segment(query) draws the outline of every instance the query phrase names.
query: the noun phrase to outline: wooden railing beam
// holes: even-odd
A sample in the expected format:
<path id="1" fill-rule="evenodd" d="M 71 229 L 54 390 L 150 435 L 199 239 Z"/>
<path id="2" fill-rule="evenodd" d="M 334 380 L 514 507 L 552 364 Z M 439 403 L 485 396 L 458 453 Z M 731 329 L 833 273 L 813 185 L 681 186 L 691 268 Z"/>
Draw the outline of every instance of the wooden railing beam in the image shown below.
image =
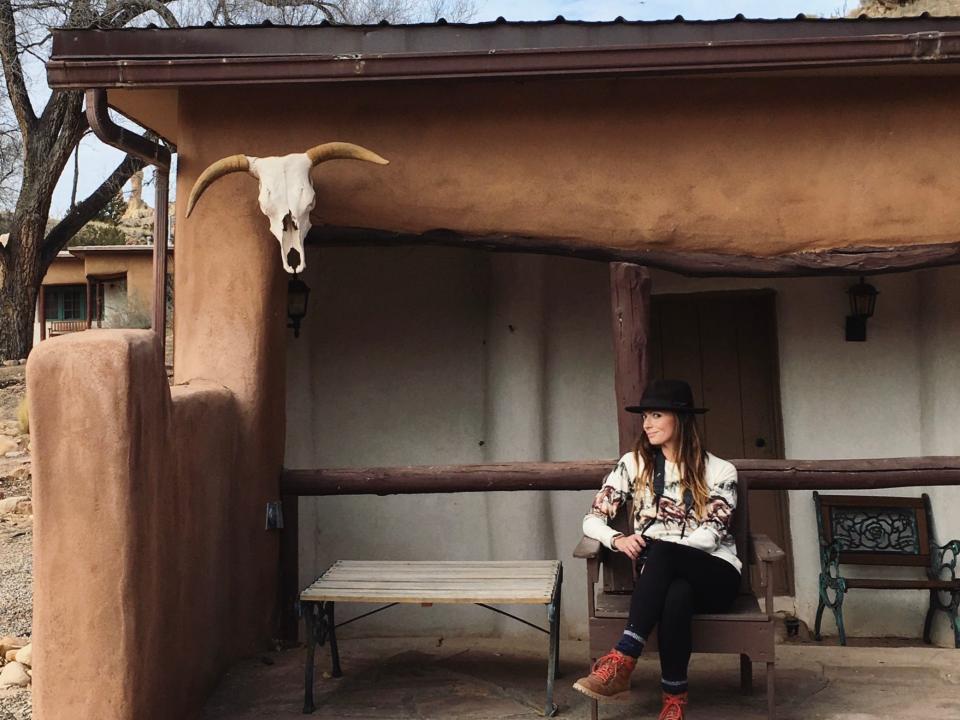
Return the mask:
<path id="1" fill-rule="evenodd" d="M 553 490 L 595 490 L 616 461 L 610 460 L 545 463 L 509 463 L 490 465 L 472 465 L 283 470 L 280 488 L 284 494 L 301 496 L 374 494 L 379 495 L 463 492 Z M 878 489 L 899 487 L 960 485 L 960 457 L 943 456 L 882 459 L 813 461 L 783 460 L 733 460 L 744 484 L 751 489 L 828 490 Z"/>

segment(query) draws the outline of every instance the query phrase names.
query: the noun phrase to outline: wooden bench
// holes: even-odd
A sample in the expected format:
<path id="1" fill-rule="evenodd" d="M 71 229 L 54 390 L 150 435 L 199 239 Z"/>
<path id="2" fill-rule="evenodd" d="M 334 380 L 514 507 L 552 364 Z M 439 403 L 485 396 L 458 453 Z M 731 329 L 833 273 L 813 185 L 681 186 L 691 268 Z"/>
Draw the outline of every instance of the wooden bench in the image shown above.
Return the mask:
<path id="1" fill-rule="evenodd" d="M 66 321 L 51 321 L 49 333 L 50 337 L 69 333 L 82 331 L 87 329 L 87 325 L 85 320 L 68 320 Z"/>
<path id="2" fill-rule="evenodd" d="M 957 616 L 960 603 L 960 581 L 956 574 L 960 543 L 955 539 L 943 545 L 936 544 L 930 500 L 926 493 L 921 498 L 857 495 L 824 495 L 814 492 L 820 550 L 819 602 L 815 625 L 815 638 L 821 640 L 821 620 L 825 608 L 829 606 L 835 617 L 841 645 L 847 645 L 842 611 L 845 594 L 849 589 L 924 590 L 929 591 L 929 604 L 924 623 L 923 640 L 931 644 L 931 626 L 935 609 L 947 613 L 953 629 L 956 647 L 960 648 L 960 621 Z M 841 564 L 870 566 L 923 568 L 925 578 L 911 579 L 845 577 L 839 572 Z M 941 601 L 940 593 L 949 593 L 949 602 Z"/>
<path id="3" fill-rule="evenodd" d="M 304 714 L 313 712 L 314 660 L 315 648 L 329 639 L 333 678 L 342 676 L 335 629 L 398 604 L 476 604 L 517 620 L 549 635 L 549 648 L 545 716 L 556 715 L 557 707 L 552 700 L 559 659 L 559 638 L 562 565 L 557 561 L 337 561 L 299 596 L 306 625 L 307 653 L 305 676 Z M 548 630 L 490 606 L 494 604 L 517 605 L 544 604 L 547 608 Z M 382 607 L 340 623 L 335 622 L 334 608 L 336 602 L 388 603 Z"/>
<path id="4" fill-rule="evenodd" d="M 765 536 L 749 534 L 747 481 L 740 477 L 738 489 L 739 501 L 733 520 L 733 533 L 736 539 L 738 556 L 743 563 L 741 593 L 730 613 L 722 614 L 695 615 L 692 623 L 693 651 L 703 653 L 729 653 L 739 655 L 741 688 L 744 693 L 752 692 L 752 662 L 765 663 L 768 720 L 773 720 L 775 713 L 774 675 L 775 671 L 775 618 L 773 610 L 773 564 L 785 558 L 784 552 Z M 590 656 L 593 660 L 609 651 L 621 637 L 628 613 L 632 594 L 633 576 L 631 562 L 621 553 L 612 553 L 597 541 L 584 536 L 573 555 L 587 560 L 587 591 Z M 617 515 L 613 526 L 626 534 L 631 534 L 632 503 L 628 503 Z M 765 595 L 765 608 L 761 608 L 752 587 L 751 566 L 757 569 L 760 586 Z M 656 651 L 656 631 L 647 640 L 643 654 Z M 596 701 L 591 701 L 591 719 L 598 720 L 598 707 Z M 603 585 L 598 589 L 602 567 L 606 575 Z"/>

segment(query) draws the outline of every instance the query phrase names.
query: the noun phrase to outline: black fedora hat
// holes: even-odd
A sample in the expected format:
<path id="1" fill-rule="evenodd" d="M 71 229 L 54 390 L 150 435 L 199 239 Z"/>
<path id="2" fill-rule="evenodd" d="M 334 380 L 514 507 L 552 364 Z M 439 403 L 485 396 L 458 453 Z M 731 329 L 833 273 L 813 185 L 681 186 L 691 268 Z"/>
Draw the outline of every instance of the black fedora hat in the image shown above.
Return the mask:
<path id="1" fill-rule="evenodd" d="M 708 408 L 694 408 L 693 394 L 689 384 L 681 380 L 672 380 L 667 379 L 651 381 L 646 388 L 638 404 L 626 407 L 627 411 L 637 413 L 650 410 L 665 410 L 680 413 L 706 413 Z"/>

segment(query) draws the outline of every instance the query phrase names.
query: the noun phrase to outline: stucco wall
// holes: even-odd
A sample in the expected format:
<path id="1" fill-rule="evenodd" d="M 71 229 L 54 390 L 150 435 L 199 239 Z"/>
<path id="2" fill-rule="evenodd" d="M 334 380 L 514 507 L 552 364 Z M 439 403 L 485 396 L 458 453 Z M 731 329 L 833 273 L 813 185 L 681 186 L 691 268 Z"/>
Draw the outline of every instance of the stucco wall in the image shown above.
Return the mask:
<path id="1" fill-rule="evenodd" d="M 953 241 L 960 211 L 951 199 L 960 195 L 960 170 L 942 162 L 960 147 L 950 86 L 925 78 L 750 78 L 696 78 L 480 81 L 443 83 L 296 86 L 296 90 L 253 92 L 246 88 L 184 89 L 180 102 L 210 114 L 189 119 L 202 124 L 222 154 L 285 154 L 333 139 L 362 143 L 392 161 L 388 168 L 359 163 L 331 163 L 314 172 L 319 201 L 313 214 L 316 223 L 417 232 L 446 227 L 467 234 L 503 233 L 599 247 L 742 252 L 764 255 L 812 248 Z M 207 191 L 200 205 L 256 198 L 254 179 L 234 175 Z M 257 118 L 237 133 L 236 118 Z M 296 113 L 279 97 L 297 97 Z M 194 161 L 181 151 L 182 163 Z"/>
<path id="2" fill-rule="evenodd" d="M 460 463 L 508 460 L 551 460 L 614 457 L 616 449 L 607 265 L 586 261 L 437 249 L 309 249 L 307 282 L 316 290 L 300 341 L 289 338 L 287 467 Z M 947 269 L 870 278 L 881 293 L 866 343 L 846 343 L 842 337 L 850 279 L 706 280 L 653 272 L 654 293 L 691 292 L 720 289 L 773 288 L 777 293 L 782 404 L 787 457 L 801 458 L 886 457 L 958 451 L 954 445 L 932 450 L 927 441 L 952 431 L 925 427 L 920 399 L 932 396 L 924 364 L 932 356 L 941 375 L 955 372 L 945 352 L 955 345 L 960 322 L 951 317 L 950 302 L 960 271 Z M 311 498 L 301 500 L 301 584 L 305 585 L 337 558 L 560 558 L 565 564 L 564 623 L 573 636 L 584 632 L 583 567 L 570 556 L 591 493 L 558 492 L 432 496 Z M 923 593 L 852 593 L 846 608 L 850 634 L 917 637 L 923 620 Z M 397 609 L 359 625 L 352 632 L 496 633 L 516 630 L 471 608 L 447 610 Z M 799 616 L 812 625 L 816 605 L 816 529 L 810 492 L 789 494 Z M 940 287 L 935 333 L 927 339 L 918 315 L 932 287 Z M 949 394 L 940 405 L 938 427 L 952 427 L 960 410 Z M 942 507 L 936 516 L 945 537 L 950 519 Z M 946 624 L 938 617 L 939 641 L 947 643 Z M 923 489 L 892 491 L 915 495 Z M 834 632 L 829 617 L 824 631 Z"/>
<path id="3" fill-rule="evenodd" d="M 106 720 L 161 720 L 196 717 L 209 690 L 232 660 L 269 647 L 275 634 L 279 546 L 277 532 L 264 530 L 265 504 L 278 498 L 284 431 L 284 278 L 253 208 L 241 213 L 234 205 L 205 207 L 179 226 L 176 280 L 178 316 L 190 319 L 177 325 L 175 389 L 169 391 L 157 340 L 149 332 L 94 330 L 39 343 L 29 358 L 28 379 L 35 466 L 36 513 L 34 626 L 39 652 L 33 698 L 36 717 L 48 720 L 88 717 Z M 180 182 L 187 187 L 221 149 L 188 122 L 178 145 L 182 158 Z M 91 665 L 88 653 L 106 638 L 114 638 L 107 661 Z M 222 258 L 242 258 L 242 262 L 224 263 Z M 184 651 L 184 639 L 198 639 Z"/>
<path id="4" fill-rule="evenodd" d="M 93 330 L 52 339 L 39 345 L 29 357 L 28 376 L 34 459 L 35 540 L 34 642 L 36 655 L 33 700 L 34 716 L 46 720 L 101 718 L 108 720 L 159 720 L 191 716 L 235 650 L 237 631 L 234 614 L 243 583 L 235 569 L 249 562 L 238 555 L 243 502 L 236 488 L 235 460 L 240 440 L 234 394 L 220 384 L 199 381 L 169 391 L 157 339 L 148 331 Z M 178 672 L 167 672 L 155 665 L 157 657 L 178 657 Z M 90 663 L 90 650 L 109 637 L 111 650 Z M 202 639 L 192 652 L 183 653 L 185 638 Z"/>
<path id="5" fill-rule="evenodd" d="M 72 257 L 58 258 L 51 265 L 43 279 L 43 285 L 74 284 L 85 284 L 84 264 L 82 259 Z"/>
<path id="6" fill-rule="evenodd" d="M 923 376 L 922 426 L 924 435 L 923 451 L 927 455 L 960 455 L 960 342 L 960 275 L 955 268 L 930 270 L 920 274 L 921 292 L 921 365 Z M 927 487 L 934 509 L 937 535 L 941 543 L 960 537 L 960 487 Z M 947 645 L 952 641 L 952 635 L 942 620 L 935 625 L 934 639 L 940 644 Z"/>
<path id="7" fill-rule="evenodd" d="M 615 418 L 605 265 L 532 256 L 493 256 L 476 251 L 412 249 L 396 250 L 327 250 L 308 253 L 307 281 L 316 291 L 301 339 L 289 341 L 287 467 L 446 463 L 611 457 L 616 453 Z M 336 558 L 397 558 L 562 558 L 573 567 L 569 554 L 581 535 L 577 524 L 591 493 L 522 493 L 502 493 L 301 499 L 301 581 L 303 585 Z M 492 614 L 473 607 L 395 608 L 358 631 L 389 632 L 486 633 L 508 628 Z M 580 618 L 583 575 L 574 568 L 564 596 L 568 618 Z M 542 612 L 529 611 L 526 615 L 542 622 Z"/>

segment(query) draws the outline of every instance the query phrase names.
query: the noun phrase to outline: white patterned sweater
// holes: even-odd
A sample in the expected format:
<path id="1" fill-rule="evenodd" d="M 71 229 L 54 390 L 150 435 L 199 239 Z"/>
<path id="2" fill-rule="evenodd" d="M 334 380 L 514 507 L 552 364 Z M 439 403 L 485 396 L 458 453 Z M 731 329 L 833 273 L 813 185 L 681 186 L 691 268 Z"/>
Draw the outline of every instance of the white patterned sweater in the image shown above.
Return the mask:
<path id="1" fill-rule="evenodd" d="M 633 497 L 634 530 L 649 539 L 673 542 L 696 548 L 727 561 L 740 571 L 741 563 L 737 556 L 735 539 L 731 532 L 731 523 L 737 500 L 737 470 L 731 463 L 708 453 L 705 471 L 709 497 L 704 518 L 698 520 L 694 508 L 684 503 L 677 464 L 669 461 L 665 463 L 664 492 L 657 503 L 651 492 L 641 488 Z M 590 511 L 583 519 L 583 533 L 613 550 L 612 541 L 621 534 L 607 525 L 634 490 L 635 480 L 639 474 L 638 457 L 631 451 L 622 457 L 616 467 L 608 474 L 594 500 Z"/>

